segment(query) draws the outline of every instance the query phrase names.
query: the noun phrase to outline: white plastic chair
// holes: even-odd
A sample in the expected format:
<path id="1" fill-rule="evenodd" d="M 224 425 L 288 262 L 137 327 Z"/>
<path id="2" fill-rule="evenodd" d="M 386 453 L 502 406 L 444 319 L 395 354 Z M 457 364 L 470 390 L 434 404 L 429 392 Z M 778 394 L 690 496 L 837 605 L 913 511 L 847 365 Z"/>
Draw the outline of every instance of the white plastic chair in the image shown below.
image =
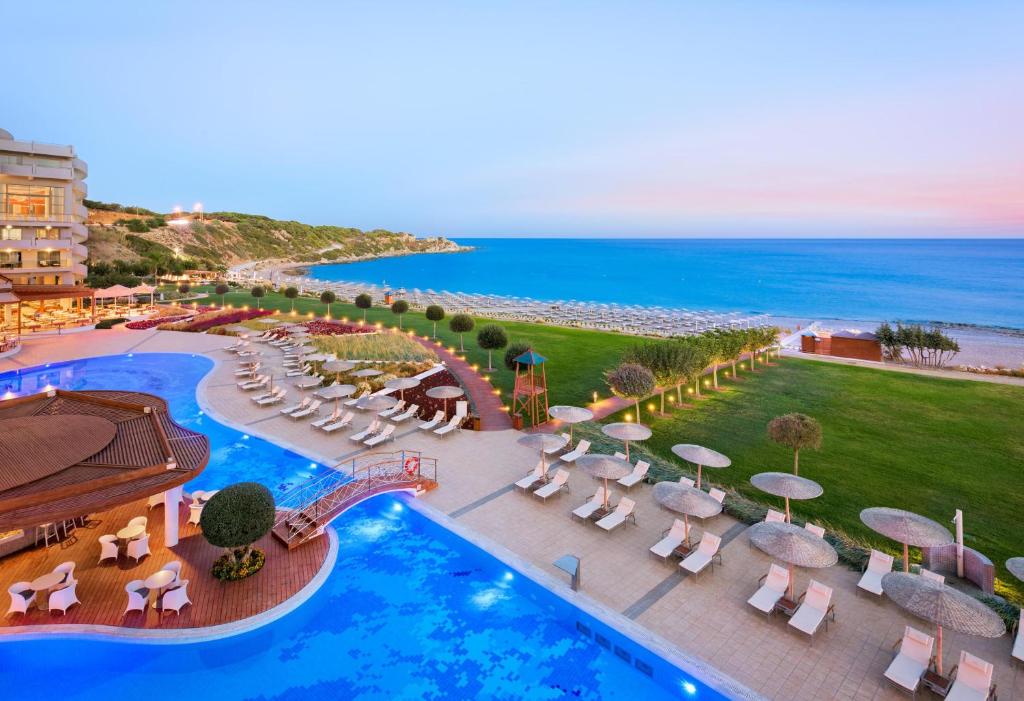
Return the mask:
<path id="1" fill-rule="evenodd" d="M 882 581 L 882 577 L 892 571 L 894 559 L 893 556 L 882 553 L 876 550 L 872 550 L 867 564 L 863 574 L 858 584 L 858 589 L 862 589 L 878 596 L 883 596 Z"/>
<path id="2" fill-rule="evenodd" d="M 179 582 L 179 586 L 166 591 L 161 598 L 161 614 L 165 611 L 172 610 L 178 615 L 183 607 L 192 603 L 187 595 L 187 586 L 190 581 L 186 579 Z"/>
<path id="3" fill-rule="evenodd" d="M 8 592 L 11 599 L 11 603 L 6 615 L 10 615 L 13 613 L 20 613 L 25 614 L 28 608 L 35 600 L 36 596 L 36 592 L 32 590 L 30 582 L 17 582 L 9 587 Z"/>
<path id="4" fill-rule="evenodd" d="M 147 533 L 141 537 L 129 542 L 127 546 L 127 556 L 132 558 L 137 562 L 143 557 L 151 554 L 149 546 L 149 534 Z"/>
<path id="5" fill-rule="evenodd" d="M 123 616 L 132 611 L 144 611 L 146 606 L 146 594 L 141 593 L 147 591 L 145 588 L 144 580 L 137 579 L 131 581 L 125 585 L 125 590 L 127 594 L 128 598 L 127 606 L 122 615 Z"/>
<path id="6" fill-rule="evenodd" d="M 119 553 L 117 539 L 116 535 L 106 534 L 97 538 L 101 548 L 99 563 L 101 563 L 108 559 L 117 559 Z"/>
<path id="7" fill-rule="evenodd" d="M 170 586 L 172 586 L 181 579 L 180 577 L 182 565 L 181 561 L 175 560 L 164 565 L 161 570 L 171 571 L 175 574 L 175 578 L 172 582 Z"/>
<path id="8" fill-rule="evenodd" d="M 48 607 L 51 613 L 55 610 L 60 610 L 62 614 L 66 614 L 66 610 L 72 606 L 81 603 L 77 596 L 76 590 L 77 586 L 77 582 L 68 586 L 50 593 L 48 600 Z"/>
<path id="9" fill-rule="evenodd" d="M 140 516 L 131 519 L 128 523 L 129 527 L 133 526 L 140 525 L 144 528 L 148 526 L 148 518 L 144 516 Z"/>

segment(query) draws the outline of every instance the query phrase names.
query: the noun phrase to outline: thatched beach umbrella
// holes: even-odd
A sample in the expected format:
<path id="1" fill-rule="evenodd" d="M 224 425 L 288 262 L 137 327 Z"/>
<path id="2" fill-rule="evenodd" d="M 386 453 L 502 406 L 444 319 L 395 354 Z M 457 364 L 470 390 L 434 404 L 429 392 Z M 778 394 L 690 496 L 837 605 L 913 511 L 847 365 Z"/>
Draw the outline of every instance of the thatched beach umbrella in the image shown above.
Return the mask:
<path id="1" fill-rule="evenodd" d="M 317 362 L 324 362 L 329 361 L 334 359 L 333 356 L 327 354 L 321 353 L 316 353 L 305 356 L 305 360 L 316 363 Z"/>
<path id="2" fill-rule="evenodd" d="M 659 504 L 666 508 L 684 515 L 685 537 L 688 545 L 690 528 L 688 519 L 691 515 L 700 519 L 709 518 L 718 514 L 722 511 L 722 504 L 703 491 L 677 482 L 658 482 L 653 489 L 653 497 Z"/>
<path id="3" fill-rule="evenodd" d="M 446 418 L 448 414 L 447 409 L 447 403 L 449 399 L 454 399 L 463 396 L 463 391 L 461 387 L 444 385 L 427 389 L 426 395 L 432 398 L 444 400 L 444 411 Z"/>
<path id="4" fill-rule="evenodd" d="M 539 451 L 543 473 L 546 475 L 548 467 L 546 460 L 546 451 L 560 448 L 564 446 L 564 440 L 556 436 L 546 433 L 532 433 L 520 437 L 516 443 Z"/>
<path id="5" fill-rule="evenodd" d="M 400 377 L 389 380 L 384 383 L 386 387 L 400 391 L 400 399 L 404 401 L 404 393 L 405 389 L 412 389 L 416 387 L 420 384 L 420 380 L 413 377 Z"/>
<path id="6" fill-rule="evenodd" d="M 362 368 L 362 369 L 352 372 L 352 376 L 362 378 L 366 378 L 378 376 L 384 374 L 381 370 L 373 368 Z"/>
<path id="7" fill-rule="evenodd" d="M 377 412 L 393 407 L 397 402 L 396 398 L 386 395 L 370 395 L 359 399 L 356 405 L 360 409 Z"/>
<path id="8" fill-rule="evenodd" d="M 805 500 L 816 498 L 823 493 L 823 488 L 817 483 L 811 480 L 788 473 L 774 472 L 758 473 L 750 478 L 750 482 L 756 487 L 764 492 L 785 498 L 785 513 L 787 523 L 791 522 L 790 499 Z"/>
<path id="9" fill-rule="evenodd" d="M 295 384 L 295 386 L 303 390 L 318 387 L 322 384 L 322 379 L 317 377 L 307 377 L 299 379 Z"/>
<path id="10" fill-rule="evenodd" d="M 1024 581 L 1024 557 L 1015 557 L 1007 560 L 1005 564 L 1009 572 L 1021 581 Z"/>
<path id="11" fill-rule="evenodd" d="M 322 368 L 322 372 L 335 373 L 336 377 L 336 380 L 340 380 L 340 375 L 353 369 L 356 365 L 352 361 L 342 360 L 330 360 L 325 362 Z"/>
<path id="12" fill-rule="evenodd" d="M 569 444 L 571 448 L 573 438 L 573 428 L 574 424 L 592 420 L 594 415 L 591 410 L 581 407 L 562 405 L 557 405 L 549 408 L 549 416 L 561 422 L 568 424 L 570 431 Z"/>
<path id="13" fill-rule="evenodd" d="M 340 399 L 351 396 L 356 390 L 356 386 L 349 384 L 335 384 L 324 388 L 316 392 L 317 395 L 325 399 L 336 399 L 335 410 L 339 409 Z"/>
<path id="14" fill-rule="evenodd" d="M 791 601 L 794 597 L 794 566 L 805 568 L 826 568 L 837 564 L 838 556 L 835 550 L 828 542 L 804 529 L 789 523 L 771 522 L 762 522 L 749 527 L 750 540 L 753 545 L 767 554 L 786 563 L 789 570 L 789 590 L 787 596 Z"/>
<path id="15" fill-rule="evenodd" d="M 976 599 L 945 584 L 916 574 L 892 572 L 882 576 L 882 586 L 884 593 L 895 603 L 908 612 L 937 626 L 937 647 L 936 662 L 938 674 L 942 675 L 943 656 L 942 651 L 943 629 L 947 628 L 965 634 L 993 638 L 1002 636 L 1006 631 L 1003 621 L 992 609 Z"/>
<path id="16" fill-rule="evenodd" d="M 629 461 L 629 445 L 631 441 L 642 441 L 651 437 L 652 433 L 651 429 L 643 424 L 635 423 L 613 423 L 602 426 L 602 432 L 606 435 L 613 438 L 624 441 L 626 457 Z"/>
<path id="17" fill-rule="evenodd" d="M 583 471 L 595 478 L 604 480 L 604 508 L 608 509 L 608 479 L 618 480 L 631 473 L 633 468 L 629 461 L 613 456 L 601 454 L 586 454 L 576 459 L 575 464 Z"/>
<path id="18" fill-rule="evenodd" d="M 861 521 L 874 531 L 903 544 L 903 554 L 904 572 L 909 572 L 909 546 L 922 547 L 936 547 L 952 543 L 954 539 L 948 530 L 940 524 L 923 516 L 904 510 L 885 507 L 871 507 L 863 510 L 860 515 Z"/>
<path id="19" fill-rule="evenodd" d="M 700 489 L 702 482 L 702 467 L 721 468 L 729 467 L 732 461 L 726 456 L 714 450 L 696 444 L 676 444 L 671 449 L 674 454 L 686 461 L 698 465 L 696 487 Z"/>

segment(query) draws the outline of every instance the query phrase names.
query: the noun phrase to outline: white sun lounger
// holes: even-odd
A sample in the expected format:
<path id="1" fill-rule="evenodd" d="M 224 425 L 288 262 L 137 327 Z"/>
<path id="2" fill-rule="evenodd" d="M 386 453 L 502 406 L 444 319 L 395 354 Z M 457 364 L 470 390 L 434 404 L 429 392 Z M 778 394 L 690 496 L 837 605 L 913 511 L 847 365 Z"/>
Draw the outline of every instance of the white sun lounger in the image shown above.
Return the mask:
<path id="1" fill-rule="evenodd" d="M 412 404 L 403 413 L 391 417 L 392 422 L 396 423 L 400 423 L 415 416 L 419 409 L 419 404 Z"/>
<path id="2" fill-rule="evenodd" d="M 304 409 L 309 405 L 312 400 L 308 397 L 306 397 L 298 404 L 292 405 L 281 409 L 280 414 L 284 415 L 288 415 L 294 412 Z"/>
<path id="3" fill-rule="evenodd" d="M 441 423 L 444 419 L 445 414 L 442 410 L 438 410 L 432 419 L 426 422 L 420 424 L 419 429 L 427 431 L 428 430 L 432 430 Z"/>
<path id="4" fill-rule="evenodd" d="M 650 467 L 650 463 L 643 461 L 638 461 L 630 474 L 618 480 L 617 483 L 628 490 L 637 484 L 643 481 Z"/>
<path id="5" fill-rule="evenodd" d="M 805 523 L 804 529 L 820 538 L 824 538 L 825 532 L 824 528 L 815 524 L 809 523 Z"/>
<path id="6" fill-rule="evenodd" d="M 577 459 L 587 453 L 591 445 L 590 441 L 584 440 L 580 440 L 574 450 L 561 456 L 560 458 L 563 462 L 572 463 Z"/>
<path id="7" fill-rule="evenodd" d="M 818 630 L 823 622 L 827 631 L 829 615 L 835 622 L 835 609 L 831 601 L 833 589 L 813 579 L 809 583 L 808 588 L 801 597 L 800 605 L 789 621 L 788 625 L 812 637 Z"/>
<path id="8" fill-rule="evenodd" d="M 953 684 L 945 699 L 955 701 L 987 701 L 995 696 L 995 688 L 992 684 L 992 680 L 994 669 L 993 665 L 963 650 L 959 662 L 950 673 Z"/>
<path id="9" fill-rule="evenodd" d="M 592 514 L 602 507 L 604 494 L 603 487 L 599 487 L 592 497 L 586 502 L 572 512 L 572 516 L 585 520 L 589 519 Z"/>
<path id="10" fill-rule="evenodd" d="M 545 501 L 549 497 L 560 492 L 563 488 L 568 491 L 568 483 L 569 473 L 563 469 L 558 469 L 552 481 L 535 490 L 533 494 Z"/>
<path id="11" fill-rule="evenodd" d="M 449 434 L 457 429 L 461 429 L 461 426 L 466 417 L 462 414 L 456 413 L 448 423 L 432 431 L 437 435 L 442 436 Z"/>
<path id="12" fill-rule="evenodd" d="M 355 434 L 349 436 L 350 440 L 357 442 L 361 442 L 369 437 L 378 433 L 381 429 L 381 421 L 375 418 L 366 429 Z"/>
<path id="13" fill-rule="evenodd" d="M 395 405 L 387 409 L 378 412 L 378 416 L 383 418 L 387 418 L 402 411 L 405 405 L 405 400 L 399 400 Z"/>
<path id="14" fill-rule="evenodd" d="M 785 596 L 789 583 L 789 571 L 773 563 L 768 573 L 760 578 L 759 583 L 760 587 L 748 601 L 749 604 L 759 611 L 768 615 L 773 613 L 776 603 Z"/>
<path id="15" fill-rule="evenodd" d="M 867 564 L 857 587 L 878 596 L 883 596 L 882 579 L 884 575 L 892 571 L 893 564 L 894 560 L 893 556 L 882 553 L 876 550 L 872 550 Z"/>
<path id="16" fill-rule="evenodd" d="M 710 496 L 721 504 L 724 504 L 724 500 L 726 496 L 726 492 L 722 490 L 715 488 L 709 489 L 709 496 Z"/>
<path id="17" fill-rule="evenodd" d="M 370 394 L 369 389 L 360 394 L 342 403 L 346 406 L 355 407 L 360 399 L 364 398 Z"/>
<path id="18" fill-rule="evenodd" d="M 319 413 L 319 409 L 322 404 L 322 400 L 314 400 L 310 405 L 305 408 L 290 414 L 289 417 L 295 420 Z"/>
<path id="19" fill-rule="evenodd" d="M 784 523 L 786 519 L 784 514 L 780 512 L 776 511 L 772 509 L 768 509 L 764 522 L 767 523 L 777 522 Z"/>
<path id="20" fill-rule="evenodd" d="M 251 380 L 242 381 L 237 383 L 237 388 L 247 391 L 254 389 L 257 389 L 264 385 L 269 379 L 269 375 L 259 375 Z"/>
<path id="21" fill-rule="evenodd" d="M 354 412 L 347 411 L 338 421 L 324 425 L 321 429 L 326 433 L 330 433 L 343 428 L 350 426 L 354 418 Z"/>
<path id="22" fill-rule="evenodd" d="M 616 528 L 628 519 L 632 519 L 634 525 L 636 525 L 634 509 L 635 509 L 635 502 L 627 497 L 623 497 L 619 502 L 614 511 L 597 522 L 597 525 L 606 531 L 610 531 Z"/>
<path id="23" fill-rule="evenodd" d="M 290 370 L 286 373 L 286 377 L 290 378 L 299 377 L 310 374 L 311 368 L 308 364 L 303 367 L 298 369 Z"/>
<path id="24" fill-rule="evenodd" d="M 542 464 L 538 462 L 533 471 L 521 479 L 515 482 L 514 486 L 522 490 L 526 491 L 543 478 L 544 473 Z"/>
<path id="25" fill-rule="evenodd" d="M 722 557 L 720 552 L 721 538 L 714 534 L 704 531 L 697 549 L 689 555 L 680 563 L 680 567 L 685 571 L 695 576 L 700 575 L 708 566 L 713 571 L 715 558 L 722 565 Z"/>
<path id="26" fill-rule="evenodd" d="M 276 387 L 272 390 L 256 394 L 250 396 L 250 399 L 255 402 L 259 401 L 259 400 L 268 398 L 276 394 L 280 388 Z"/>
<path id="27" fill-rule="evenodd" d="M 393 440 L 393 435 L 396 427 L 392 424 L 386 424 L 381 432 L 374 436 L 364 441 L 364 444 L 372 447 L 388 440 Z"/>
<path id="28" fill-rule="evenodd" d="M 315 420 L 311 422 L 310 427 L 315 429 L 336 421 L 340 418 L 341 414 L 340 408 L 336 408 L 331 414 L 326 417 Z"/>
<path id="29" fill-rule="evenodd" d="M 910 626 L 906 626 L 903 638 L 894 645 L 894 649 L 898 649 L 891 663 L 884 673 L 885 678 L 900 688 L 915 695 L 921 679 L 928 669 L 932 660 L 934 645 L 934 638 Z"/>
<path id="30" fill-rule="evenodd" d="M 284 401 L 287 391 L 283 388 L 278 388 L 268 396 L 254 401 L 259 406 L 270 406 Z"/>
<path id="31" fill-rule="evenodd" d="M 684 521 L 679 519 L 675 519 L 671 528 L 665 531 L 661 540 L 650 548 L 649 552 L 666 561 L 672 553 L 686 538 L 686 529 Z"/>
<path id="32" fill-rule="evenodd" d="M 243 377 L 251 375 L 255 372 L 260 369 L 262 363 L 255 363 L 252 367 L 239 369 L 235 371 L 235 377 Z"/>
<path id="33" fill-rule="evenodd" d="M 1024 633 L 1018 619 L 1016 626 L 1016 633 L 1015 640 L 1012 651 L 1012 658 L 1013 658 L 1020 662 L 1024 662 Z"/>

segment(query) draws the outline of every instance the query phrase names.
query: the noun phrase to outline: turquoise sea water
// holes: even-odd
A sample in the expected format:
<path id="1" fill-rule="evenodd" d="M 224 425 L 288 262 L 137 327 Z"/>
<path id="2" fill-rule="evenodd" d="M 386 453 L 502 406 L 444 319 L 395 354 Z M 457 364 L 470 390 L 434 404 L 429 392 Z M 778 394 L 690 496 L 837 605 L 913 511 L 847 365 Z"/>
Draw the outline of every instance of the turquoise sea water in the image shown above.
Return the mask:
<path id="1" fill-rule="evenodd" d="M 1024 240 L 750 240 L 458 239 L 459 243 L 476 248 L 468 253 L 423 255 L 314 267 L 310 273 L 318 279 L 356 281 L 400 287 L 523 296 L 544 300 L 574 300 L 668 306 L 703 310 L 753 312 L 800 318 L 930 321 L 1024 328 Z"/>
<path id="2" fill-rule="evenodd" d="M 220 641 L 182 645 L 143 645 L 121 641 L 48 638 L 0 642 L 0 674 L 8 698 L 107 701 L 142 698 L 150 701 L 213 698 L 223 701 L 285 701 L 319 699 L 393 700 L 398 699 L 651 699 L 719 700 L 724 697 L 407 506 L 406 498 L 378 496 L 352 509 L 334 522 L 341 542 L 338 561 L 323 587 L 297 610 L 259 630 Z M 168 400 L 174 419 L 211 437 L 211 464 L 187 489 L 219 487 L 237 480 L 259 480 L 279 495 L 325 468 L 259 438 L 248 437 L 203 415 L 195 399 L 195 387 L 213 364 L 206 357 L 175 354 L 139 354 L 94 358 L 0 374 L 0 395 L 18 395 L 55 387 L 70 389 L 129 389 L 154 393 Z M 150 572 L 145 560 L 139 566 L 141 574 Z"/>

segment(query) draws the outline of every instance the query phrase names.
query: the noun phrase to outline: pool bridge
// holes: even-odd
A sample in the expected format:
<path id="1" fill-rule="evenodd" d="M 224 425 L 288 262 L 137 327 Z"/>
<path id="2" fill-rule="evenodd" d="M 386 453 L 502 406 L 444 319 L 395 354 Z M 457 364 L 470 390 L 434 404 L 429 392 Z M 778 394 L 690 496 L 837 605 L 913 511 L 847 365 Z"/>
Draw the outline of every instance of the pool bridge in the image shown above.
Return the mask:
<path id="1" fill-rule="evenodd" d="M 437 487 L 437 459 L 421 455 L 421 451 L 399 450 L 388 453 L 371 453 L 361 455 L 339 464 L 325 476 L 296 488 L 286 494 L 277 504 L 278 511 L 272 533 L 291 550 L 321 535 L 328 524 L 347 510 L 378 494 L 404 491 L 418 494 Z"/>

